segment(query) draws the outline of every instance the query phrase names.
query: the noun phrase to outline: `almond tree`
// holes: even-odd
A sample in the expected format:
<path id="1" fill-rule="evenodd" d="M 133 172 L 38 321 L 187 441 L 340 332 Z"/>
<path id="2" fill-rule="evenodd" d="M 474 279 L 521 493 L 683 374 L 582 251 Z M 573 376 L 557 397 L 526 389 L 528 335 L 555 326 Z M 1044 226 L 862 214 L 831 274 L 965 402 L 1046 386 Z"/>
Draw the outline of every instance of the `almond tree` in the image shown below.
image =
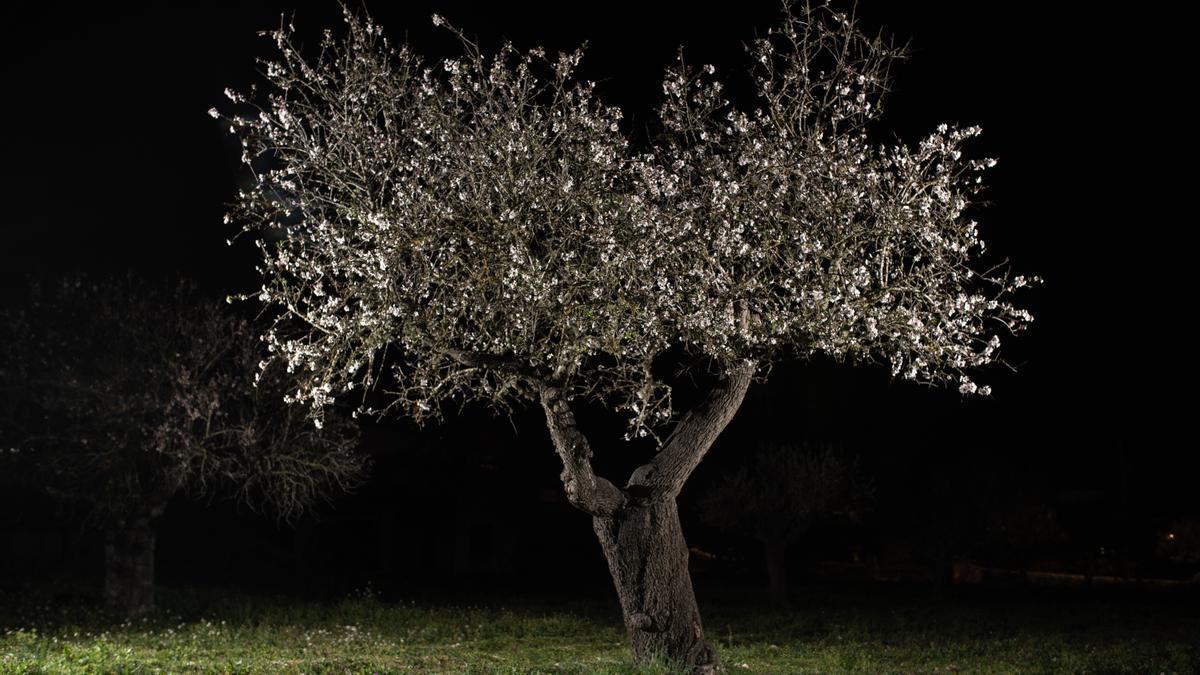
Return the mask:
<path id="1" fill-rule="evenodd" d="M 5 410 L 4 445 L 19 450 L 29 477 L 52 493 L 78 506 L 89 522 L 105 534 L 104 600 L 112 608 L 131 616 L 149 613 L 154 609 L 154 557 L 158 524 L 170 500 L 177 494 L 200 496 L 224 494 L 284 520 L 358 482 L 366 469 L 363 457 L 352 452 L 358 429 L 342 417 L 330 415 L 324 429 L 315 428 L 303 410 L 283 404 L 287 379 L 281 365 L 264 371 L 255 387 L 253 372 L 262 358 L 256 329 L 219 303 L 203 302 L 184 286 L 166 291 L 133 281 L 93 281 L 75 277 L 44 289 L 34 286 L 25 307 L 5 312 L 2 331 L 5 366 L 0 371 Z"/>
<path id="2" fill-rule="evenodd" d="M 279 55 L 263 64 L 267 92 L 229 93 L 235 112 L 210 111 L 240 138 L 254 185 L 241 192 L 229 217 L 253 232 L 264 232 L 261 299 L 307 331 L 265 333 L 274 355 L 305 380 L 290 398 L 318 410 L 343 391 L 364 391 L 364 411 L 440 420 L 447 405 L 481 401 L 502 411 L 527 402 L 542 406 L 569 503 L 590 514 L 615 583 L 636 659 L 662 652 L 702 673 L 716 667 L 717 655 L 703 636 L 675 501 L 687 478 L 734 415 L 751 383 L 779 359 L 828 355 L 840 360 L 884 362 L 901 379 L 955 385 L 964 394 L 989 395 L 967 372 L 997 360 L 1000 337 L 1021 330 L 1031 318 L 1008 299 L 1027 280 L 978 265 L 982 244 L 967 211 L 988 161 L 964 159 L 961 147 L 980 130 L 942 126 L 914 145 L 874 143 L 868 136 L 898 50 L 859 31 L 852 19 L 823 7 L 786 10 L 781 25 L 749 47 L 756 98 L 743 107 L 728 102 L 714 67 L 693 68 L 682 61 L 665 71 L 659 140 L 646 148 L 632 144 L 622 127 L 622 111 L 598 100 L 593 83 L 574 77 L 581 51 L 547 57 L 542 49 L 484 51 L 457 29 L 462 56 L 434 63 L 385 38 L 375 21 L 346 12 L 344 38 L 327 31 L 317 50 L 304 54 L 290 24 L 270 33 Z M 575 421 L 579 405 L 605 406 L 628 416 L 625 438 L 653 440 L 658 453 L 624 479 L 595 474 L 591 443 Z M 662 367 L 670 362 L 703 366 L 712 377 L 705 399 L 689 410 L 676 411 Z"/>

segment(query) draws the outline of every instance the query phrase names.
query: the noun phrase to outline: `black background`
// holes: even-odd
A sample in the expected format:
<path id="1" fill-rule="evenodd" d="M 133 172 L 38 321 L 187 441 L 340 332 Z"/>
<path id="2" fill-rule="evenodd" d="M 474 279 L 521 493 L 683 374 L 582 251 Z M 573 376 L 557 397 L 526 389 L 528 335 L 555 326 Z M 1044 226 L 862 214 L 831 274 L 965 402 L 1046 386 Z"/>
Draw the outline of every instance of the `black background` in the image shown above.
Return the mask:
<path id="1" fill-rule="evenodd" d="M 1184 23 L 1173 2 L 1101 9 L 1099 4 L 991 2 L 859 2 L 856 11 L 864 26 L 909 43 L 912 57 L 897 69 L 882 128 L 912 143 L 941 122 L 980 124 L 985 134 L 971 146 L 976 155 L 998 157 L 980 217 L 983 238 L 1020 273 L 1040 275 L 1046 283 L 1025 296 L 1036 320 L 1029 332 L 1005 347 L 1018 373 L 996 369 L 976 379 L 995 385 L 991 399 L 964 400 L 957 393 L 894 383 L 880 370 L 783 363 L 769 382 L 754 389 L 737 419 L 693 480 L 697 486 L 739 461 L 740 449 L 763 437 L 839 439 L 864 456 L 878 480 L 883 507 L 910 515 L 893 519 L 901 530 L 925 512 L 954 512 L 982 481 L 998 492 L 1032 491 L 1061 510 L 1074 509 L 1075 546 L 1093 546 L 1112 536 L 1143 542 L 1170 518 L 1200 512 L 1191 416 L 1195 377 L 1192 296 L 1196 107 L 1187 100 L 1195 79 Z M 7 297 L 28 273 L 50 277 L 76 271 L 191 277 L 216 296 L 257 287 L 252 246 L 224 241 L 235 234 L 221 219 L 242 175 L 233 141 L 205 111 L 227 104 L 221 92 L 259 81 L 254 58 L 271 55 L 271 43 L 255 32 L 277 27 L 285 10 L 311 44 L 324 28 L 341 25 L 338 4 L 231 3 L 75 4 L 43 2 L 4 10 L 2 151 L 5 167 L 0 266 Z M 387 32 L 433 58 L 453 54 L 454 41 L 428 21 L 435 10 L 489 47 L 505 36 L 520 46 L 567 50 L 587 40 L 584 73 L 637 124 L 650 117 L 658 99 L 662 70 L 683 43 L 689 62 L 717 64 L 719 74 L 745 71 L 741 44 L 774 23 L 778 4 L 748 0 L 704 9 L 700 3 L 623 1 L 589 4 L 373 2 L 366 6 Z M 470 422 L 417 433 L 400 422 L 368 433 L 368 448 L 380 462 L 371 487 L 339 508 L 378 530 L 384 510 L 400 521 L 427 519 L 421 533 L 442 527 L 405 507 L 420 485 L 452 485 L 451 477 L 469 474 L 503 507 L 541 509 L 542 490 L 556 487 L 557 466 L 536 410 L 510 422 L 473 411 Z M 557 502 L 552 515 L 525 523 L 531 543 L 573 528 L 573 540 L 587 541 L 586 517 Z M 195 507 L 180 506 L 177 526 L 207 522 Z M 260 522 L 244 528 L 245 538 L 286 535 Z M 443 500 L 481 500 L 446 487 L 437 495 Z M 620 443 L 605 443 L 616 457 L 608 469 L 624 466 Z M 417 446 L 446 457 L 413 462 Z M 187 548 L 167 530 L 164 552 Z M 213 518 L 237 518 L 229 507 Z"/>

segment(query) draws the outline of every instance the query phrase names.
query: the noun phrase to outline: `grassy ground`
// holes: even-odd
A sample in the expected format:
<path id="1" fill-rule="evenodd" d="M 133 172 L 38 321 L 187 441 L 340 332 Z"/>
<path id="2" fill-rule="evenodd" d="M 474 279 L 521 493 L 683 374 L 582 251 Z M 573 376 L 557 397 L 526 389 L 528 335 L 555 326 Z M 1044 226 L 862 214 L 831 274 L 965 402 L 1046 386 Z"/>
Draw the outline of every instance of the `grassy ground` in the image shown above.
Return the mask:
<path id="1" fill-rule="evenodd" d="M 144 620 L 116 623 L 82 602 L 0 594 L 0 673 L 33 673 L 671 673 L 666 665 L 632 667 L 614 602 L 595 598 L 454 604 L 357 598 L 330 603 L 168 591 L 162 593 L 160 615 Z M 1200 673 L 1200 614 L 1196 596 L 993 593 L 966 595 L 877 586 L 803 591 L 806 601 L 792 612 L 765 611 L 741 594 L 700 594 L 708 632 L 731 672 L 784 673 L 926 673 L 943 672 Z"/>

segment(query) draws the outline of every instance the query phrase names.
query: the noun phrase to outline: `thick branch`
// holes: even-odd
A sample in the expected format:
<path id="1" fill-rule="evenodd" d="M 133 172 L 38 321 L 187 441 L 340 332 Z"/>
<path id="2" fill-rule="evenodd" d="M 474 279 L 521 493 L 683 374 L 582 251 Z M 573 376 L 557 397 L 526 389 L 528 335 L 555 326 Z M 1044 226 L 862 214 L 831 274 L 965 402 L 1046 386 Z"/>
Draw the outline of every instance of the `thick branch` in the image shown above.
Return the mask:
<path id="1" fill-rule="evenodd" d="M 466 352 L 455 348 L 444 348 L 445 354 L 459 363 L 465 366 L 472 367 L 483 367 L 516 371 L 518 369 L 513 361 L 500 356 L 492 355 L 484 355 Z"/>
<path id="2" fill-rule="evenodd" d="M 687 413 L 678 423 L 663 447 L 653 460 L 635 470 L 626 489 L 632 494 L 642 493 L 671 499 L 677 496 L 689 476 L 738 410 L 753 378 L 755 367 L 752 362 L 746 362 L 727 372 L 702 403 Z"/>
<path id="3" fill-rule="evenodd" d="M 552 439 L 564 466 L 561 476 L 569 502 L 576 507 L 594 516 L 601 517 L 609 516 L 625 504 L 625 494 L 609 481 L 594 474 L 590 460 L 592 453 L 588 441 L 578 428 L 576 421 L 567 401 L 560 389 L 545 385 L 541 390 L 541 400 Z"/>
<path id="4" fill-rule="evenodd" d="M 519 363 L 515 359 L 492 355 L 471 353 L 452 348 L 445 348 L 444 353 L 450 358 L 466 367 L 490 369 L 495 372 L 510 374 L 513 378 L 509 384 L 517 391 L 533 399 L 536 391 L 540 389 L 541 377 L 531 369 Z"/>

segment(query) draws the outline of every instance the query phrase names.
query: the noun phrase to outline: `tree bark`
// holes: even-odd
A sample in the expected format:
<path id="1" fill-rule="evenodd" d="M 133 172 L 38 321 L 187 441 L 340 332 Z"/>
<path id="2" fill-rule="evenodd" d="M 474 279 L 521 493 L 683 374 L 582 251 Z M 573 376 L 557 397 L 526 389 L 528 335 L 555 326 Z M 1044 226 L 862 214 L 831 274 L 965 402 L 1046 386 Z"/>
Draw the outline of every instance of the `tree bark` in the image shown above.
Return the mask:
<path id="1" fill-rule="evenodd" d="M 131 618 L 148 615 L 155 610 L 155 575 L 154 566 L 158 515 L 151 512 L 137 514 L 113 526 L 106 532 L 105 551 L 105 574 L 103 594 L 105 603 L 110 609 Z"/>
<path id="2" fill-rule="evenodd" d="M 594 528 L 608 562 L 617 592 L 635 660 L 641 662 L 660 656 L 685 664 L 695 673 L 714 673 L 719 663 L 715 649 L 705 639 L 700 616 L 688 569 L 689 554 L 680 525 L 675 499 L 668 499 L 622 509 L 611 516 L 594 518 Z"/>
<path id="3" fill-rule="evenodd" d="M 786 540 L 773 538 L 763 540 L 770 595 L 772 603 L 779 607 L 786 608 L 790 607 L 788 596 L 788 585 L 786 565 L 786 552 L 787 544 Z"/>
<path id="4" fill-rule="evenodd" d="M 557 387 L 541 386 L 541 400 L 552 439 L 564 466 L 561 477 L 570 503 L 593 516 L 593 524 L 614 581 L 635 660 L 641 662 L 659 656 L 684 665 L 697 675 L 716 672 L 720 663 L 714 647 L 705 640 L 699 612 L 688 569 L 688 551 L 679 520 L 676 498 L 688 477 L 739 408 L 754 374 L 753 363 L 744 363 L 726 374 L 702 403 L 682 418 L 654 459 L 634 471 L 624 489 L 593 473 L 590 446 L 578 427 L 566 398 Z"/>

